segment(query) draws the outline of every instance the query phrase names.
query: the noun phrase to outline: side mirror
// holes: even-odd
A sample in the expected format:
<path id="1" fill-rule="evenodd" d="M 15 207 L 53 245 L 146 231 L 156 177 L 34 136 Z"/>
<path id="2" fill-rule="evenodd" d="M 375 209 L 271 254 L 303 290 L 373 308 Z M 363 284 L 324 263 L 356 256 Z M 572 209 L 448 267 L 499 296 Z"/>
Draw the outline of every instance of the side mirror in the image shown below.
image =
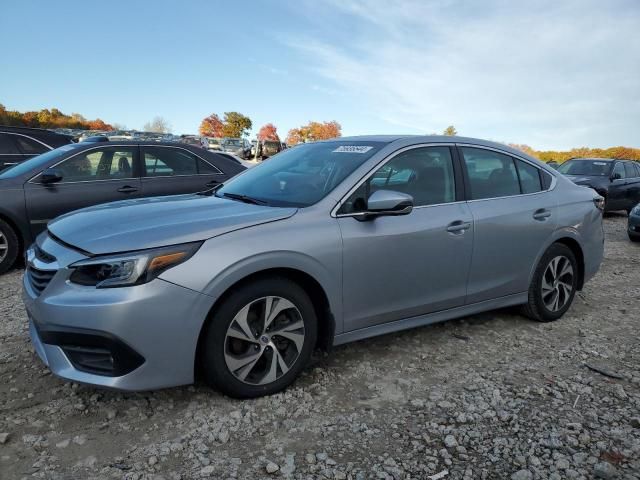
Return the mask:
<path id="1" fill-rule="evenodd" d="M 367 210 L 354 217 L 359 220 L 369 220 L 381 216 L 396 216 L 410 214 L 413 208 L 413 199 L 410 195 L 395 191 L 389 190 L 379 190 L 371 194 L 367 202 Z"/>
<path id="2" fill-rule="evenodd" d="M 63 174 L 58 170 L 49 168 L 44 170 L 40 176 L 40 183 L 45 184 L 49 184 L 58 182 L 63 179 Z"/>
<path id="3" fill-rule="evenodd" d="M 612 173 L 611 178 L 612 181 L 621 179 L 622 178 L 620 174 L 620 173 L 615 172 L 617 173 Z"/>

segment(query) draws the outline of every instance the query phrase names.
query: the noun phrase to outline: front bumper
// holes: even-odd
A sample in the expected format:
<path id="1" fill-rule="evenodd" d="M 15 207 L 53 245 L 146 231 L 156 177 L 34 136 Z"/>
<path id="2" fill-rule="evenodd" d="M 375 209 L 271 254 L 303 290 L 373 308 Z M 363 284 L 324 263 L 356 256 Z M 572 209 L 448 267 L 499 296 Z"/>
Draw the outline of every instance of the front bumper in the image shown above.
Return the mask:
<path id="1" fill-rule="evenodd" d="M 98 289 L 71 284 L 68 279 L 71 270 L 60 268 L 43 290 L 36 289 L 25 273 L 23 284 L 23 299 L 29 318 L 31 340 L 38 355 L 55 375 L 73 381 L 122 390 L 148 390 L 193 383 L 196 348 L 202 326 L 213 303 L 213 298 L 157 278 L 148 284 L 122 288 Z M 59 252 L 53 252 L 47 247 L 47 252 L 59 257 Z"/>

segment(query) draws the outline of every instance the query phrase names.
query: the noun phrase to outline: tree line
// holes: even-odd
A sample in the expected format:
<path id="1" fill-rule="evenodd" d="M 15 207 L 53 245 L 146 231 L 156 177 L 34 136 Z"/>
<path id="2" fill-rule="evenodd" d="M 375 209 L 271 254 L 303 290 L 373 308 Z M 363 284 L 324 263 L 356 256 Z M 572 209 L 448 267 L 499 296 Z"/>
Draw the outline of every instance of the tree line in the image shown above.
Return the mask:
<path id="1" fill-rule="evenodd" d="M 113 127 L 102 120 L 98 118 L 94 120 L 88 120 L 83 115 L 76 113 L 69 115 L 65 114 L 56 108 L 33 111 L 21 112 L 13 110 L 7 110 L 4 105 L 0 104 L 0 125 L 19 126 L 50 129 L 57 128 L 85 129 L 94 130 L 113 130 Z"/>

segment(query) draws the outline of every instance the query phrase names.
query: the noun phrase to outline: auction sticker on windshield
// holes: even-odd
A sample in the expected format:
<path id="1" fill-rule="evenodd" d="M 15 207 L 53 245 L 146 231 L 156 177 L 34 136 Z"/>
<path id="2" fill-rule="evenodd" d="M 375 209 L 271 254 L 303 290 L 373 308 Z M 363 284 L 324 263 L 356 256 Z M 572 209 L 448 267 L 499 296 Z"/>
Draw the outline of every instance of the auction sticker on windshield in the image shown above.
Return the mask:
<path id="1" fill-rule="evenodd" d="M 332 151 L 332 153 L 356 153 L 363 154 L 369 151 L 374 148 L 371 146 L 366 146 L 344 145 L 339 147 Z"/>

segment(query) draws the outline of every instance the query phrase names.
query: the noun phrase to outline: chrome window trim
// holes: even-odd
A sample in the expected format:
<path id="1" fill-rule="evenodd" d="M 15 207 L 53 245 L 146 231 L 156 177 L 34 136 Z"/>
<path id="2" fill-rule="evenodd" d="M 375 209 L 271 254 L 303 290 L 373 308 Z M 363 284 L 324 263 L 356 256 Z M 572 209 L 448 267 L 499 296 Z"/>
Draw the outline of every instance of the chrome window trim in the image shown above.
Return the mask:
<path id="1" fill-rule="evenodd" d="M 414 209 L 425 208 L 452 204 L 478 202 L 536 195 L 547 193 L 555 189 L 557 182 L 557 177 L 555 173 L 540 166 L 521 156 L 498 148 L 481 145 L 465 143 L 455 143 L 427 143 L 411 145 L 400 149 L 394 152 L 379 162 L 370 170 L 365 175 L 359 182 L 345 194 L 331 211 L 331 217 L 335 218 L 352 217 L 358 213 L 344 214 L 337 214 L 337 212 L 353 192 L 361 185 L 379 168 L 399 154 L 411 149 L 417 148 L 438 146 L 478 148 L 492 151 L 518 159 L 550 175 L 552 179 L 548 189 L 531 193 L 478 199 L 471 199 L 437 204 L 416 206 Z M 459 161 L 464 162 L 464 158 L 461 157 Z"/>
<path id="2" fill-rule="evenodd" d="M 27 138 L 28 138 L 44 146 L 49 150 L 53 150 L 53 148 L 45 143 L 37 139 L 26 134 L 19 133 L 15 132 L 10 132 L 2 131 L 0 133 L 4 134 L 21 136 Z M 38 155 L 36 154 L 31 154 L 34 155 Z"/>
<path id="3" fill-rule="evenodd" d="M 182 175 L 177 175 L 155 176 L 143 176 L 140 178 L 166 178 L 183 177 L 187 176 L 191 177 L 196 176 L 221 175 L 226 175 L 219 168 L 200 156 L 198 154 L 180 146 L 158 145 L 140 145 L 141 148 L 147 148 L 151 147 L 154 148 L 162 148 L 177 149 L 182 150 L 195 156 L 210 166 L 217 171 L 216 173 L 204 174 L 196 173 L 198 174 Z M 143 157 L 144 152 L 141 152 L 141 161 L 145 161 Z M 145 165 L 145 174 L 146 172 L 146 163 Z"/>
<path id="4" fill-rule="evenodd" d="M 101 148 L 114 147 L 130 148 L 153 147 L 178 148 L 187 152 L 192 153 L 201 160 L 212 166 L 214 168 L 221 173 L 199 173 L 195 175 L 176 175 L 161 177 L 146 177 L 112 178 L 108 178 L 101 180 L 79 180 L 75 182 L 60 182 L 56 184 L 59 185 L 66 183 L 108 182 L 115 180 L 135 180 L 145 178 L 161 178 L 184 177 L 206 176 L 215 175 L 224 175 L 226 174 L 217 167 L 213 165 L 196 153 L 179 146 L 167 145 L 140 144 L 132 145 L 105 145 L 106 142 L 101 142 L 101 144 L 94 147 L 84 149 L 70 156 L 63 159 L 47 168 L 55 168 L 63 162 L 65 162 L 82 153 L 84 153 Z M 33 179 L 42 174 L 42 170 L 28 180 L 27 182 L 36 185 L 40 185 L 40 182 L 33 182 Z M 50 146 L 49 150 L 53 150 Z M 70 143 L 69 145 L 75 145 Z M 19 153 L 18 155 L 23 155 Z"/>
<path id="5" fill-rule="evenodd" d="M 50 169 L 56 167 L 62 163 L 75 157 L 81 154 L 102 148 L 113 147 L 139 147 L 139 145 L 113 145 L 111 146 L 103 144 L 107 142 L 101 142 L 101 144 L 90 148 L 84 149 L 74 154 L 59 161 L 53 165 L 45 168 L 46 169 Z M 101 182 L 119 180 L 135 180 L 141 177 L 128 177 L 130 178 L 114 179 L 90 180 L 85 180 L 66 182 L 57 182 L 56 185 L 65 184 L 83 183 L 94 182 Z M 28 183 L 36 184 L 37 185 L 42 185 L 38 182 L 32 182 L 37 176 L 41 175 L 43 171 L 41 171 L 29 179 Z"/>
<path id="6" fill-rule="evenodd" d="M 398 155 L 407 151 L 418 148 L 431 147 L 455 147 L 456 143 L 426 143 L 410 145 L 399 149 L 385 157 L 367 172 L 338 202 L 331 211 L 330 216 L 334 218 L 350 217 L 358 214 L 359 213 L 339 214 L 337 212 L 350 196 L 369 178 L 379 169 Z M 413 207 L 416 209 L 426 207 L 437 206 L 434 204 L 432 205 L 424 205 Z M 436 205 L 448 205 L 454 203 L 461 203 L 464 201 L 455 201 Z M 453 155 L 451 160 L 454 161 Z"/>

